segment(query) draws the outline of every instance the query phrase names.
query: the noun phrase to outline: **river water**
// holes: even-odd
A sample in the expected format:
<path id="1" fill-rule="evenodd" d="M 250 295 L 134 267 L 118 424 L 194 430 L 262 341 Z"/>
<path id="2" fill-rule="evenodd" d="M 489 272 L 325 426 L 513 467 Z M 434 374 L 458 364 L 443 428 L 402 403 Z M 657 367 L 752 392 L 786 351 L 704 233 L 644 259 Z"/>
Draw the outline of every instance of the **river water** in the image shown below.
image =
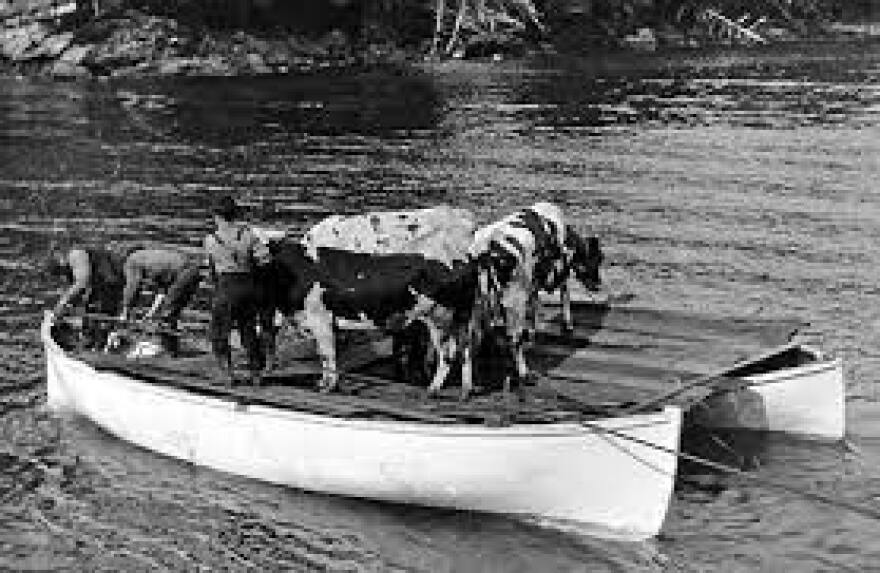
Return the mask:
<path id="1" fill-rule="evenodd" d="M 849 443 L 818 444 L 781 437 L 753 437 L 735 455 L 757 476 L 880 509 L 880 406 L 875 381 L 880 359 L 880 128 L 880 44 L 821 44 L 707 52 L 427 66 L 418 70 L 378 69 L 295 77 L 71 83 L 0 79 L 0 329 L 5 357 L 0 392 L 0 570 L 77 570 L 592 571 L 880 571 L 880 524 L 876 519 L 750 482 L 697 474 L 678 486 L 661 537 L 646 543 L 613 542 L 551 531 L 501 518 L 324 496 L 271 486 L 166 459 L 114 439 L 83 420 L 59 420 L 44 409 L 44 376 L 37 330 L 40 313 L 59 293 L 38 268 L 52 241 L 100 243 L 144 239 L 195 245 L 206 228 L 205 208 L 212 193 L 232 189 L 249 204 L 254 220 L 297 227 L 332 213 L 449 203 L 473 209 L 484 221 L 540 199 L 560 202 L 577 226 L 601 235 L 607 255 L 606 290 L 634 296 L 638 305 L 734 316 L 799 317 L 811 323 L 804 334 L 847 364 Z"/>

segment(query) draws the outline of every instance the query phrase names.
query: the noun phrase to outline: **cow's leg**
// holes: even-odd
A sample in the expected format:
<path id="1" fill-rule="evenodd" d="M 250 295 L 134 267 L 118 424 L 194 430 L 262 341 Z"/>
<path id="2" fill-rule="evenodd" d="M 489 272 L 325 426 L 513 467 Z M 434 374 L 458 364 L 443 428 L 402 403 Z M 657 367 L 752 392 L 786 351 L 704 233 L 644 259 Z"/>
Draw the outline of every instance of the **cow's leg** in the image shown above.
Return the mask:
<path id="1" fill-rule="evenodd" d="M 461 387 L 460 400 L 464 401 L 468 399 L 473 389 L 473 382 L 472 347 L 471 343 L 467 342 L 461 347 Z"/>
<path id="2" fill-rule="evenodd" d="M 440 332 L 437 326 L 433 324 L 427 324 L 428 329 L 432 345 L 436 350 L 437 364 L 433 379 L 427 391 L 428 396 L 434 396 L 442 387 L 447 377 L 451 367 L 450 360 L 450 356 L 454 356 L 455 352 L 455 341 L 453 337 L 446 340 L 441 340 Z"/>
<path id="3" fill-rule="evenodd" d="M 401 332 L 394 332 L 391 334 L 392 346 L 392 355 L 394 367 L 395 378 L 401 382 L 407 382 L 411 376 L 412 370 L 409 362 L 412 358 L 410 345 L 404 341 L 407 333 L 405 330 Z"/>
<path id="4" fill-rule="evenodd" d="M 518 332 L 508 334 L 516 370 L 516 374 L 518 382 L 524 381 L 527 377 L 529 373 L 525 358 L 525 346 L 522 334 L 522 330 Z M 504 392 L 507 393 L 511 390 L 511 377 L 509 373 L 505 375 L 504 386 Z"/>
<path id="5" fill-rule="evenodd" d="M 531 289 L 525 308 L 526 319 L 524 323 L 525 329 L 524 344 L 531 346 L 534 344 L 537 328 L 537 315 L 538 293 L 538 289 Z"/>
<path id="6" fill-rule="evenodd" d="M 250 375 L 250 380 L 253 385 L 257 386 L 262 383 L 262 371 L 265 365 L 265 357 L 257 327 L 258 325 L 258 317 L 255 309 L 251 308 L 242 313 L 237 322 L 241 343 L 246 352 L 247 358 L 247 364 Z"/>
<path id="7" fill-rule="evenodd" d="M 570 293 L 568 288 L 567 281 L 563 281 L 560 287 L 560 298 L 562 317 L 562 326 L 563 334 L 567 336 L 571 336 L 574 330 L 572 317 Z"/>
<path id="8" fill-rule="evenodd" d="M 300 315 L 300 322 L 303 327 L 309 330 L 316 341 L 317 349 L 322 362 L 322 378 L 319 388 L 323 391 L 331 391 L 337 388 L 338 378 L 334 332 L 334 317 L 331 311 L 324 306 L 322 299 L 323 289 L 316 285 L 310 292 L 305 301 L 305 308 Z"/>
<path id="9" fill-rule="evenodd" d="M 506 298 L 505 305 L 505 320 L 508 339 L 516 369 L 516 373 L 520 381 L 528 376 L 528 369 L 525 358 L 524 337 L 527 324 L 528 301 L 531 292 L 519 284 L 508 291 Z M 510 378 L 508 374 L 505 383 L 505 388 L 509 390 Z"/>
<path id="10" fill-rule="evenodd" d="M 461 356 L 461 391 L 460 398 L 462 402 L 469 398 L 473 390 L 473 357 L 483 338 L 483 329 L 488 328 L 491 332 L 492 328 L 491 322 L 487 327 L 482 304 L 478 299 L 473 306 L 469 320 L 458 332 L 458 337 L 461 342 L 459 352 Z"/>
<path id="11" fill-rule="evenodd" d="M 258 311 L 257 319 L 259 342 L 262 353 L 264 366 L 265 370 L 272 370 L 277 366 L 276 351 L 276 341 L 278 328 L 275 322 L 275 311 L 270 309 L 262 308 Z"/>
<path id="12" fill-rule="evenodd" d="M 232 387 L 234 380 L 231 347 L 229 339 L 233 325 L 233 303 L 234 285 L 228 277 L 221 276 L 217 283 L 212 301 L 211 316 L 209 329 L 212 351 L 216 361 L 218 372 L 227 386 Z"/>

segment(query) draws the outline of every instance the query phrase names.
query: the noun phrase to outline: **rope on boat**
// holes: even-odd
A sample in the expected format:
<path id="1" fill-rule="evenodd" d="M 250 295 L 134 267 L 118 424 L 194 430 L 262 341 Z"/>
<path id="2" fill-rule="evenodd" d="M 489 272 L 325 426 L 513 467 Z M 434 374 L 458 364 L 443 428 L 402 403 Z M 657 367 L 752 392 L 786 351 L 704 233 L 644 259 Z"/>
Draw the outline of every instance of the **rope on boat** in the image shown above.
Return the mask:
<path id="1" fill-rule="evenodd" d="M 760 485 L 773 488 L 793 494 L 809 500 L 816 501 L 847 510 L 865 517 L 875 520 L 880 521 L 880 508 L 868 507 L 836 497 L 813 491 L 802 490 L 784 483 L 767 478 L 754 475 L 735 467 L 676 450 L 609 428 L 582 420 L 579 425 L 595 431 L 608 434 L 679 458 L 714 470 L 750 480 Z"/>

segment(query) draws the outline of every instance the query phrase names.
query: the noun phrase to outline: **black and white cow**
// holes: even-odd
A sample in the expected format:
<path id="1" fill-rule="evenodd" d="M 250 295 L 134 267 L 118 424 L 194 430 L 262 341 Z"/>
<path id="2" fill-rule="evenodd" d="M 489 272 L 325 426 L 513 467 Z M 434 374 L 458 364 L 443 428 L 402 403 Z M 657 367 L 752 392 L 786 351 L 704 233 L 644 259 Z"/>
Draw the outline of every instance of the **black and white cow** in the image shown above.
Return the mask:
<path id="1" fill-rule="evenodd" d="M 477 284 L 478 267 L 475 262 L 456 263 L 450 267 L 416 254 L 371 254 L 321 247 L 310 249 L 297 241 L 283 240 L 271 244 L 272 260 L 268 268 L 262 270 L 264 286 L 271 297 L 266 303 L 291 318 L 315 337 L 323 368 L 321 388 L 327 392 L 337 387 L 338 377 L 334 331 L 337 319 L 368 320 L 381 330 L 392 333 L 401 331 L 418 322 L 426 327 L 436 352 L 437 366 L 428 392 L 433 394 L 441 387 L 456 356 L 461 356 L 462 393 L 465 398 L 472 388 L 472 349 L 478 318 Z"/>
<path id="2" fill-rule="evenodd" d="M 498 312 L 515 361 L 518 377 L 523 378 L 529 374 L 523 351 L 526 334 L 534 335 L 539 291 L 560 292 L 563 328 L 569 332 L 573 329 L 568 279 L 573 276 L 589 290 L 597 290 L 601 283 L 599 270 L 603 257 L 598 238 L 583 239 L 570 225 L 566 225 L 561 208 L 550 203 L 540 202 L 477 230 L 471 250 L 472 256 L 489 258 L 491 270 L 489 284 L 482 287 L 493 299 L 492 305 Z"/>
<path id="3" fill-rule="evenodd" d="M 455 263 L 469 260 L 469 251 L 477 226 L 475 216 L 467 209 L 445 205 L 438 205 L 433 207 L 387 211 L 371 211 L 358 214 L 332 215 L 323 219 L 307 230 L 302 239 L 310 255 L 315 255 L 320 247 L 335 248 L 358 253 L 381 254 L 417 254 L 429 260 L 438 261 L 451 269 Z M 436 352 L 424 323 L 415 321 L 402 331 L 394 332 L 392 336 L 396 372 L 399 379 L 418 384 L 427 384 L 433 379 Z M 347 322 L 341 322 L 341 328 L 355 326 Z"/>

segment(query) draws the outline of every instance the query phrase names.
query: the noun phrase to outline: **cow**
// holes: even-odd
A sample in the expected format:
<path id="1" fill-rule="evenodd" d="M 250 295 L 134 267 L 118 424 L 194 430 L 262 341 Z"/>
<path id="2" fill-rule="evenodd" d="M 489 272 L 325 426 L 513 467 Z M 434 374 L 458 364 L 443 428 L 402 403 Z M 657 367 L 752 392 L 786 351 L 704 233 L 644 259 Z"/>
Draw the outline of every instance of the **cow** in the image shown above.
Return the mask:
<path id="1" fill-rule="evenodd" d="M 436 351 L 437 367 L 427 393 L 431 396 L 440 389 L 450 370 L 452 359 L 461 356 L 462 399 L 466 398 L 472 388 L 472 350 L 480 306 L 477 299 L 478 265 L 477 261 L 457 262 L 450 267 L 417 254 L 370 254 L 325 247 L 310 248 L 291 239 L 270 243 L 271 263 L 261 271 L 264 287 L 271 297 L 266 303 L 294 321 L 314 336 L 322 363 L 322 377 L 318 388 L 329 392 L 337 387 L 338 377 L 334 331 L 337 319 L 368 321 L 384 332 L 399 333 L 419 322 L 425 326 Z"/>
<path id="2" fill-rule="evenodd" d="M 597 290 L 601 283 L 599 270 L 603 257 L 598 237 L 582 238 L 570 225 L 566 225 L 560 208 L 548 202 L 540 202 L 477 230 L 471 249 L 471 256 L 486 258 L 490 270 L 488 284 L 481 287 L 492 300 L 490 305 L 498 315 L 514 360 L 517 374 L 521 380 L 528 376 L 528 369 L 524 355 L 524 345 L 527 334 L 530 339 L 534 336 L 539 291 L 552 292 L 559 290 L 561 299 L 563 330 L 570 333 L 573 329 L 568 281 L 572 275 L 591 291 Z M 505 382 L 505 389 L 509 388 L 509 377 Z"/>
<path id="3" fill-rule="evenodd" d="M 463 208 L 441 205 L 435 207 L 388 211 L 373 211 L 360 214 L 328 216 L 307 230 L 301 241 L 311 255 L 315 256 L 319 247 L 330 247 L 358 253 L 383 254 L 416 254 L 433 261 L 437 261 L 451 269 L 454 264 L 467 261 L 477 224 L 473 213 Z M 428 332 L 420 322 L 415 322 L 408 328 L 392 335 L 396 372 L 397 378 L 423 384 L 432 377 L 432 358 L 436 350 L 425 336 Z"/>

